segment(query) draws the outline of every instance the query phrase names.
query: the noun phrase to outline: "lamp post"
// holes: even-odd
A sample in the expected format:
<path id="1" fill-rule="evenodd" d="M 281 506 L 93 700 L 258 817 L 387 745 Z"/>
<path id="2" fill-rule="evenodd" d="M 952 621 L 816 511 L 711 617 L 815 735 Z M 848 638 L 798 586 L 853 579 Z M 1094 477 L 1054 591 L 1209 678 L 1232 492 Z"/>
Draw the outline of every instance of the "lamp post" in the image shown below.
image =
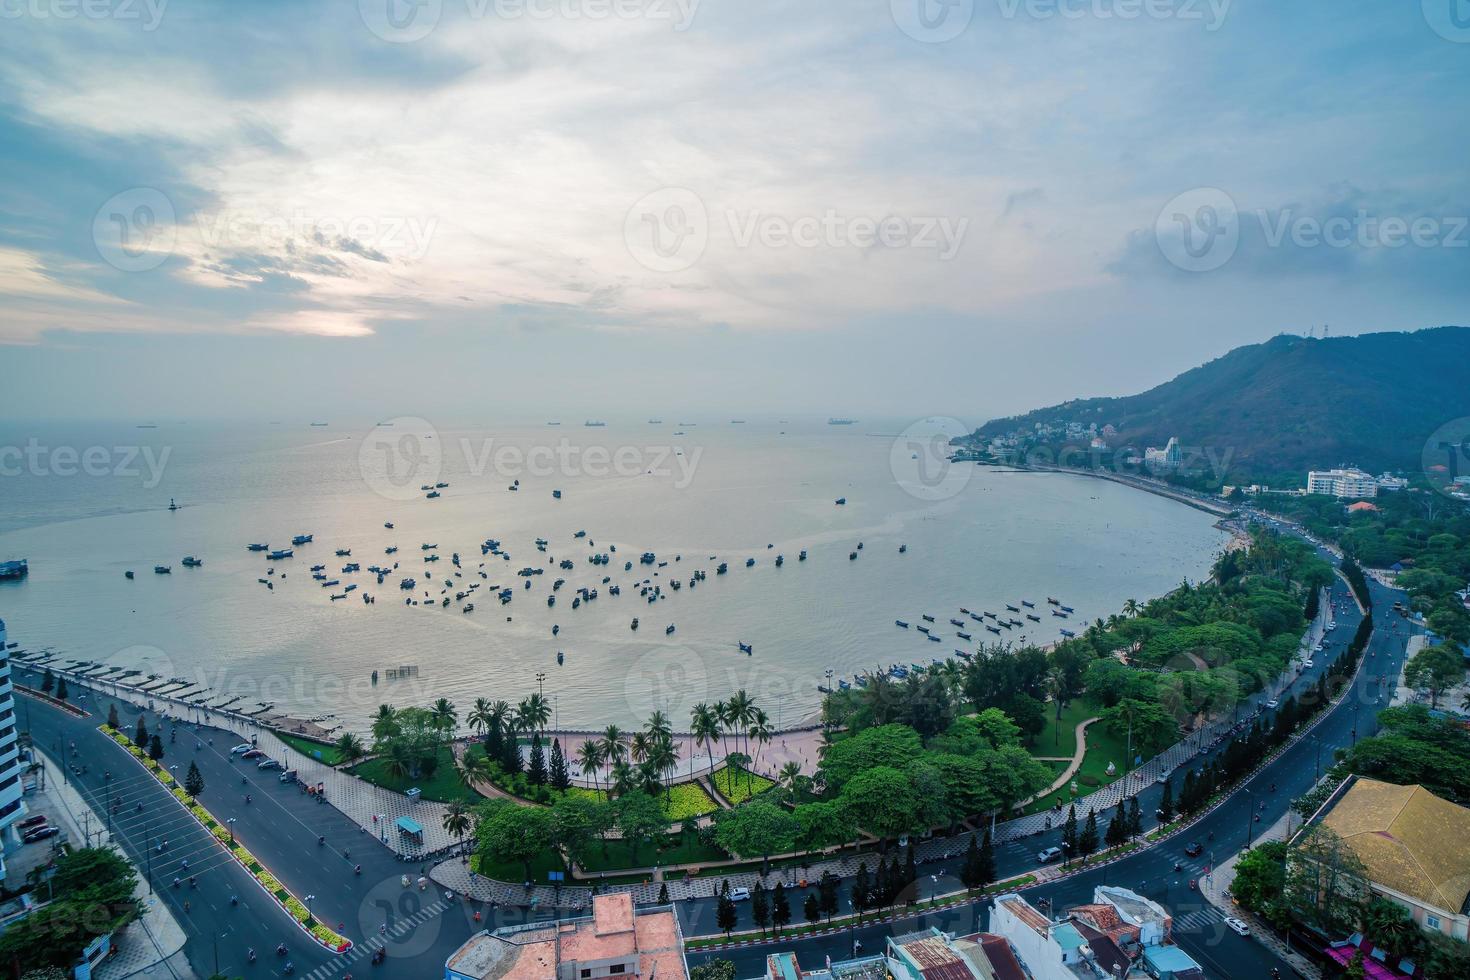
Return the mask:
<path id="1" fill-rule="evenodd" d="M 230 837 L 230 841 L 233 845 L 235 841 L 234 830 L 234 825 L 236 822 L 236 818 L 232 817 L 227 819 L 227 825 Z"/>
<path id="2" fill-rule="evenodd" d="M 308 909 L 308 917 L 309 921 L 314 918 L 311 907 L 311 905 L 316 896 L 313 894 L 304 895 L 304 901 Z"/>
<path id="3" fill-rule="evenodd" d="M 1254 815 L 1254 798 L 1249 789 L 1242 787 L 1241 791 L 1247 795 L 1250 799 L 1251 804 L 1247 810 L 1247 835 L 1246 848 L 1249 849 L 1252 845 Z"/>

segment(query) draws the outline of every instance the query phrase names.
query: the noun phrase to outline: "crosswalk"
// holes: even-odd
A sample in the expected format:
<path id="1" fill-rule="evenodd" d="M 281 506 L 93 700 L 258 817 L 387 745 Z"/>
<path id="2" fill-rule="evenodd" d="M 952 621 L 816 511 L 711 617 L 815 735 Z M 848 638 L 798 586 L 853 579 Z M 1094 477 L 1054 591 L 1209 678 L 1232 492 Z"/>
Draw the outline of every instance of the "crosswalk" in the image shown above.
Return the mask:
<path id="1" fill-rule="evenodd" d="M 340 973 L 363 959 L 370 958 L 378 948 L 389 947 L 392 942 L 402 939 L 423 923 L 449 909 L 451 903 L 441 900 L 409 916 L 400 919 L 384 933 L 356 945 L 348 952 L 325 963 L 306 974 L 304 980 L 322 980 Z"/>

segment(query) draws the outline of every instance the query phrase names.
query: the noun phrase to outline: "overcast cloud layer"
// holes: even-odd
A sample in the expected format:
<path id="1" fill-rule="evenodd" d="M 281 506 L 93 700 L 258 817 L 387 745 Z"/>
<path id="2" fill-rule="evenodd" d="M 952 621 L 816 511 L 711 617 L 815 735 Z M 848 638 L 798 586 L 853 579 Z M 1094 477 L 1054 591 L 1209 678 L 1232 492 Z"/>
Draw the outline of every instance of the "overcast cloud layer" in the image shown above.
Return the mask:
<path id="1" fill-rule="evenodd" d="M 9 364 L 0 409 L 11 416 L 169 416 L 423 412 L 481 415 L 532 405 L 609 413 L 660 408 L 848 414 L 947 411 L 975 420 L 1077 395 L 1122 393 L 1151 385 L 1238 344 L 1330 323 L 1334 334 L 1470 322 L 1469 24 L 1451 17 L 1457 0 L 1285 4 L 1269 0 L 805 0 L 363 0 L 359 3 L 0 0 L 0 363 Z"/>

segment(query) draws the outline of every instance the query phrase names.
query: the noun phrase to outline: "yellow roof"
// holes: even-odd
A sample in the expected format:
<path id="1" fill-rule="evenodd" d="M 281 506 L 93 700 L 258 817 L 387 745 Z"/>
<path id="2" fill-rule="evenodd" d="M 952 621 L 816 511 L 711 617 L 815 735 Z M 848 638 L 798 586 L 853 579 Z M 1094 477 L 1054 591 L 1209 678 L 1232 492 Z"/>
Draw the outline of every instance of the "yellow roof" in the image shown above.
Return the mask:
<path id="1" fill-rule="evenodd" d="M 1372 881 L 1440 909 L 1460 914 L 1470 893 L 1470 810 L 1439 798 L 1419 785 L 1401 786 L 1359 776 L 1322 820 L 1322 825 L 1337 833 L 1362 860 Z"/>

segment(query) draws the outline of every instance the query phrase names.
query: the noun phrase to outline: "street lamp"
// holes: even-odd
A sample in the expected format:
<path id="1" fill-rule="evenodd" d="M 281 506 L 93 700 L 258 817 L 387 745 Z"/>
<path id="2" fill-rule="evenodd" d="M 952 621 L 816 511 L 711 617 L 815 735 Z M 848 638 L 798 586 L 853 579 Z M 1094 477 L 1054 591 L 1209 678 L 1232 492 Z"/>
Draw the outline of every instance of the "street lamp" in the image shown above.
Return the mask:
<path id="1" fill-rule="evenodd" d="M 540 671 L 534 676 L 538 685 L 538 693 L 544 694 L 544 681 L 548 675 L 544 671 Z"/>
<path id="2" fill-rule="evenodd" d="M 314 894 L 309 894 L 303 897 L 308 910 L 308 917 L 310 921 L 313 917 L 311 906 L 316 897 Z"/>
<path id="3" fill-rule="evenodd" d="M 237 818 L 231 817 L 227 819 L 227 824 L 230 836 L 230 840 L 232 844 L 235 842 L 234 830 L 233 828 Z"/>
<path id="4" fill-rule="evenodd" d="M 1252 793 L 1248 788 L 1242 787 L 1241 791 L 1247 795 L 1250 799 L 1251 804 L 1248 808 L 1247 813 L 1247 835 L 1246 848 L 1248 849 L 1252 846 L 1253 824 L 1255 815 L 1254 798 Z"/>

